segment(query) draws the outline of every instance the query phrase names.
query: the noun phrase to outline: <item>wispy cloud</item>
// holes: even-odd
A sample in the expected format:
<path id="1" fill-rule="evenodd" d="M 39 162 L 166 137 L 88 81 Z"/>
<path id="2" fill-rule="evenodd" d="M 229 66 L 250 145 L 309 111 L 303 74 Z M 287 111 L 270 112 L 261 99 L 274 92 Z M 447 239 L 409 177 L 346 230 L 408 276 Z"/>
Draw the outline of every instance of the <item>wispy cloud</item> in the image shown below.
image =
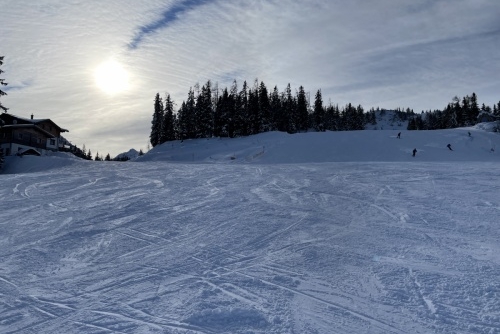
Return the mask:
<path id="1" fill-rule="evenodd" d="M 21 90 L 27 88 L 33 84 L 33 81 L 29 80 L 31 81 L 23 81 L 18 83 L 10 84 L 10 83 L 6 86 L 5 86 L 1 89 L 6 92 L 15 91 Z"/>
<path id="2" fill-rule="evenodd" d="M 174 22 L 179 19 L 182 13 L 192 10 L 207 3 L 215 1 L 216 0 L 182 0 L 175 3 L 161 13 L 160 18 L 152 22 L 142 26 L 137 29 L 138 30 L 128 45 L 128 49 L 136 49 L 142 41 L 146 36 L 152 34 L 161 29 L 166 28 Z"/>

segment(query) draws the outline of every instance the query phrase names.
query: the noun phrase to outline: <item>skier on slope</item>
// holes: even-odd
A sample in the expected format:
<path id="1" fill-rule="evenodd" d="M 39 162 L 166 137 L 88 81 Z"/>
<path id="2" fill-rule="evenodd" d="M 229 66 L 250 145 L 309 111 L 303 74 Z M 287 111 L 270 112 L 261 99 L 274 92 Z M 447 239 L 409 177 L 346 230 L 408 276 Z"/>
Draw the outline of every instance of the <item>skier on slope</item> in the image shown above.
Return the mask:
<path id="1" fill-rule="evenodd" d="M 414 158 L 417 152 L 417 149 L 415 148 L 414 147 L 413 154 L 413 156 Z"/>
<path id="2" fill-rule="evenodd" d="M 451 144 L 448 144 L 447 147 L 449 150 L 453 151 L 452 147 L 451 149 Z"/>
<path id="3" fill-rule="evenodd" d="M 400 139 L 401 133 L 400 131 L 397 136 L 398 139 Z"/>

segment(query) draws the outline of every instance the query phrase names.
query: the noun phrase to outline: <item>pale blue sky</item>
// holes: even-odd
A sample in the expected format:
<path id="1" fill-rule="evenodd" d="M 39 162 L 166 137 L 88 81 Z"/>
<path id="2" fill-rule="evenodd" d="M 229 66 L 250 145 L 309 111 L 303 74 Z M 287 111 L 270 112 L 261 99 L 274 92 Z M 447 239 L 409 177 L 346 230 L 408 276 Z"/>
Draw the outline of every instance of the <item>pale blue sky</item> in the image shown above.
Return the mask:
<path id="1" fill-rule="evenodd" d="M 177 105 L 181 104 L 191 86 L 211 80 L 223 87 L 229 86 L 234 78 L 241 85 L 245 79 L 251 86 L 256 78 L 271 88 L 277 85 L 281 92 L 289 82 L 294 90 L 303 85 L 312 95 L 322 88 L 324 101 L 342 105 L 349 102 L 362 105 L 367 109 L 378 106 L 384 108 L 409 107 L 417 111 L 442 108 L 454 97 L 477 93 L 480 103 L 491 105 L 500 101 L 500 4 L 498 0 L 378 0 L 313 0 L 309 1 L 287 0 L 106 0 L 1 0 L 0 23 L 0 55 L 4 55 L 3 76 L 9 84 L 6 97 L 1 100 L 11 113 L 21 116 L 49 117 L 69 131 L 67 138 L 80 147 L 84 144 L 94 152 L 115 155 L 132 147 L 146 149 L 155 93 L 170 93 Z M 93 74 L 96 66 L 111 58 L 119 61 L 129 74 L 129 90 L 109 96 L 98 89 Z"/>

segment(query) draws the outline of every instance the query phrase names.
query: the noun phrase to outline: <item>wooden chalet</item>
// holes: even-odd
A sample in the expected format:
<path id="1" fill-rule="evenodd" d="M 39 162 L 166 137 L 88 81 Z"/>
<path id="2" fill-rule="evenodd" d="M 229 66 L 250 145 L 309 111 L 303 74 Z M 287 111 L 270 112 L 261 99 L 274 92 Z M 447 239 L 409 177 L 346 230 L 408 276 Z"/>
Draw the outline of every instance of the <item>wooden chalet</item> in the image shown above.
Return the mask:
<path id="1" fill-rule="evenodd" d="M 50 119 L 34 119 L 32 114 L 30 118 L 19 117 L 8 113 L 2 113 L 0 116 L 0 148 L 6 156 L 11 155 L 33 154 L 44 155 L 52 151 L 59 151 L 63 146 L 65 142 L 60 133 L 69 131 L 60 127 Z"/>

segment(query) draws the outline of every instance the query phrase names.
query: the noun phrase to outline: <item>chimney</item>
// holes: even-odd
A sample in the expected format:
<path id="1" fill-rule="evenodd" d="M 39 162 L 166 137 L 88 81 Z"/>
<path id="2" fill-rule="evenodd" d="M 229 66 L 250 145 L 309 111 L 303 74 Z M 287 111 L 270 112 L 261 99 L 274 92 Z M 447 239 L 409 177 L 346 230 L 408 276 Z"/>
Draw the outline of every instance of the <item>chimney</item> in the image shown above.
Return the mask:
<path id="1" fill-rule="evenodd" d="M 31 117 L 31 119 L 32 121 L 34 116 L 32 112 Z"/>

